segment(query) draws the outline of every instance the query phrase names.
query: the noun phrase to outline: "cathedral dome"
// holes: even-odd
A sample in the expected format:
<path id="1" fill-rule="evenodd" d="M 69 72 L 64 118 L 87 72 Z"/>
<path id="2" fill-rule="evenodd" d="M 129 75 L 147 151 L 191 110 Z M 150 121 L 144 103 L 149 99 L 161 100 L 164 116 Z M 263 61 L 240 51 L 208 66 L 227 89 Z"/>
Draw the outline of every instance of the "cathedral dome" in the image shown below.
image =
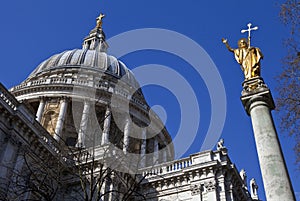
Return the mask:
<path id="1" fill-rule="evenodd" d="M 171 138 L 163 123 L 151 109 L 146 101 L 138 83 L 133 74 L 126 66 L 126 65 L 115 57 L 107 54 L 108 45 L 105 40 L 105 35 L 101 26 L 101 20 L 98 20 L 95 28 L 91 30 L 88 36 L 83 39 L 82 49 L 75 49 L 67 50 L 52 56 L 40 63 L 22 83 L 10 89 L 14 96 L 28 106 L 36 116 L 36 120 L 52 135 L 54 139 L 68 146 L 75 147 L 100 147 L 110 143 L 117 147 L 125 153 L 144 153 L 157 150 L 164 149 L 163 154 L 159 159 L 160 163 L 174 158 L 174 152 Z M 153 159 L 149 157 L 149 163 L 154 160 Z M 143 141 L 144 138 L 148 139 Z"/>
<path id="2" fill-rule="evenodd" d="M 117 78 L 122 78 L 122 80 L 131 86 L 135 88 L 139 87 L 138 83 L 135 78 L 131 71 L 127 68 L 125 64 L 113 56 L 109 55 L 105 52 L 94 49 L 75 49 L 73 50 L 68 50 L 54 55 L 44 61 L 29 75 L 28 79 L 30 80 L 43 75 L 57 69 L 68 68 L 79 68 L 87 70 L 97 71 L 101 73 L 105 73 L 113 76 Z"/>

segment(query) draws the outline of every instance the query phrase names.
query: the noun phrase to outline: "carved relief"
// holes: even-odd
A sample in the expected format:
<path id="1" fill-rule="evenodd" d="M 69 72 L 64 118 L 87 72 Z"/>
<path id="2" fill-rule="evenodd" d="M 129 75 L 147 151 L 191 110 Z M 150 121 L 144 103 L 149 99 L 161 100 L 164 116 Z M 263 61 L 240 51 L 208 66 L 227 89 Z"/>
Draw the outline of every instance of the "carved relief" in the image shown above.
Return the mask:
<path id="1" fill-rule="evenodd" d="M 191 185 L 191 194 L 192 196 L 200 194 L 202 191 L 203 193 L 203 188 L 201 184 L 194 184 L 196 185 Z"/>
<path id="2" fill-rule="evenodd" d="M 206 192 L 210 192 L 215 191 L 216 187 L 216 181 L 214 180 L 210 181 L 204 183 L 205 189 L 208 191 Z"/>

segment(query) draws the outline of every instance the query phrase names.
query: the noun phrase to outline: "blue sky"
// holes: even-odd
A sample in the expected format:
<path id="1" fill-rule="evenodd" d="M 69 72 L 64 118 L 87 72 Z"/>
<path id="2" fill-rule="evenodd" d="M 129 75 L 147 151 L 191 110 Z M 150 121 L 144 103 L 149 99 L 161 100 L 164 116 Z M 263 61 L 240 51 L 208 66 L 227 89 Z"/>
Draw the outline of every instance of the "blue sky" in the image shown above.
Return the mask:
<path id="1" fill-rule="evenodd" d="M 95 19 L 101 11 L 106 14 L 103 25 L 107 38 L 135 29 L 156 28 L 174 31 L 184 35 L 199 44 L 208 54 L 216 66 L 225 88 L 226 96 L 226 121 L 221 136 L 225 141 L 225 145 L 229 150 L 230 157 L 239 170 L 243 168 L 247 171 L 248 179 L 255 177 L 260 187 L 259 194 L 261 199 L 265 200 L 250 119 L 246 114 L 240 101 L 241 85 L 243 78 L 242 72 L 231 54 L 220 41 L 222 37 L 227 38 L 232 47 L 236 47 L 237 40 L 247 35 L 239 33 L 250 22 L 259 27 L 257 31 L 253 32 L 251 44 L 260 48 L 265 56 L 262 62 L 262 76 L 276 98 L 277 84 L 274 77 L 281 72 L 281 61 L 286 52 L 282 41 L 288 36 L 288 30 L 279 20 L 279 5 L 284 1 L 198 1 L 194 0 L 186 1 L 157 0 L 147 1 L 134 0 L 126 1 L 112 0 L 108 1 L 94 0 L 85 1 L 75 0 L 56 0 L 48 1 L 26 0 L 3 1 L 0 8 L 1 40 L 1 67 L 0 82 L 9 88 L 23 81 L 38 64 L 52 55 L 67 49 L 80 48 L 83 39 L 95 25 Z M 173 54 L 156 50 L 144 50 L 131 53 L 120 58 L 130 69 L 149 64 L 160 64 L 173 69 L 181 75 L 188 81 L 197 97 L 201 111 L 199 127 L 195 140 L 183 157 L 199 151 L 210 122 L 211 110 L 210 93 L 205 82 L 189 63 Z M 150 105 L 161 105 L 165 112 L 167 127 L 173 138 L 179 128 L 181 114 L 179 101 L 171 90 L 157 86 L 147 86 L 142 89 Z M 273 115 L 295 192 L 300 192 L 299 173 L 295 164 L 295 155 L 293 151 L 294 141 L 279 131 L 279 121 L 277 113 L 273 111 Z M 182 44 L 174 42 L 174 47 L 180 48 Z"/>

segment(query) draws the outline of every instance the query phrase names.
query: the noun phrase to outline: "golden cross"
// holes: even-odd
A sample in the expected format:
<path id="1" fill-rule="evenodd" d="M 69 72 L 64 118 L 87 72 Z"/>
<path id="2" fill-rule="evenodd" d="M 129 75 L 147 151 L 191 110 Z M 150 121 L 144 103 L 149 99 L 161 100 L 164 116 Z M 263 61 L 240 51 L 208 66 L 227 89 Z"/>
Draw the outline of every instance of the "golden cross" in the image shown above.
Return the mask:
<path id="1" fill-rule="evenodd" d="M 102 13 L 100 13 L 100 15 L 96 18 L 97 22 L 97 28 L 102 28 L 102 19 L 106 16 Z"/>

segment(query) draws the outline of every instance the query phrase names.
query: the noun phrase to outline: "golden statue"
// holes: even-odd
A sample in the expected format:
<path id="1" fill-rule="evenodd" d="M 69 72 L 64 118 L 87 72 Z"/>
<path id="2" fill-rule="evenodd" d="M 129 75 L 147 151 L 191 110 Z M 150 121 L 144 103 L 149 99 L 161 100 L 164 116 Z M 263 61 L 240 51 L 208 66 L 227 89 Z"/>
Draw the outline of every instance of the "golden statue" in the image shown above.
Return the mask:
<path id="1" fill-rule="evenodd" d="M 238 42 L 238 48 L 236 49 L 231 48 L 228 43 L 226 39 L 222 38 L 222 42 L 226 45 L 227 49 L 231 52 L 233 52 L 236 60 L 241 66 L 242 69 L 244 73 L 245 79 L 248 80 L 252 78 L 260 76 L 260 61 L 263 57 L 263 55 L 259 48 L 255 47 L 250 47 L 250 31 L 255 29 L 256 31 L 257 27 L 251 28 L 250 29 L 251 25 L 250 22 L 248 25 L 249 29 L 247 30 L 242 30 L 242 33 L 248 31 L 248 40 L 244 38 L 240 39 Z"/>
<path id="2" fill-rule="evenodd" d="M 102 13 L 100 13 L 100 14 L 96 19 L 97 24 L 96 27 L 98 28 L 102 28 L 102 19 L 106 16 Z"/>

